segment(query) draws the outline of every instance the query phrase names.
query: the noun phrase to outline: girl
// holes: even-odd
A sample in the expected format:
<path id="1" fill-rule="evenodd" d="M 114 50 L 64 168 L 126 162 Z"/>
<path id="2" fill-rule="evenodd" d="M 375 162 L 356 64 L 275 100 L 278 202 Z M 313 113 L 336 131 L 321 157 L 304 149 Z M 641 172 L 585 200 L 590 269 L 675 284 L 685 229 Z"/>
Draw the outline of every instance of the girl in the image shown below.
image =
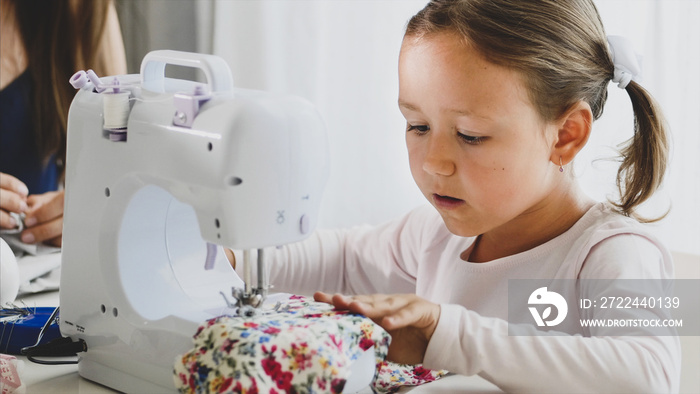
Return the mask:
<path id="1" fill-rule="evenodd" d="M 317 290 L 355 294 L 351 296 L 315 292 L 315 299 L 371 317 L 393 335 L 388 359 L 466 375 L 478 374 L 507 391 L 673 392 L 678 390 L 680 365 L 679 341 L 674 336 L 614 336 L 604 329 L 570 329 L 548 335 L 508 336 L 508 279 L 645 279 L 672 278 L 672 263 L 667 249 L 640 224 L 635 209 L 653 194 L 662 181 L 667 148 L 663 119 L 651 96 L 633 80 L 636 65 L 613 60 L 613 54 L 624 54 L 625 47 L 609 47 L 596 7 L 588 0 L 513 1 L 509 0 L 434 0 L 409 21 L 399 57 L 399 107 L 407 122 L 406 137 L 411 173 L 431 206 L 416 209 L 401 219 L 380 226 L 318 232 L 305 242 L 270 251 L 271 279 L 277 291 L 309 293 Z M 586 143 L 594 120 L 601 116 L 610 80 L 628 92 L 635 112 L 635 134 L 624 150 L 618 177 L 620 201 L 605 203 L 591 201 L 578 187 L 570 164 Z"/>

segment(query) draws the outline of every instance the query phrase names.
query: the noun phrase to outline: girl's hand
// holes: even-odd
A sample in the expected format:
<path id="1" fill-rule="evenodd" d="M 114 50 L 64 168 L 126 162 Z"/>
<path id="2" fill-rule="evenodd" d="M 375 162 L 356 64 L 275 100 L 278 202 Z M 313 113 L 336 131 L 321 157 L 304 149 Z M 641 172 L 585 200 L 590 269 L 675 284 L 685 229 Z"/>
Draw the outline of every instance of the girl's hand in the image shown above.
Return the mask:
<path id="1" fill-rule="evenodd" d="M 224 248 L 224 251 L 227 258 L 229 262 L 235 271 L 236 265 L 236 261 L 235 256 L 233 250 L 232 250 L 228 248 Z"/>
<path id="2" fill-rule="evenodd" d="M 27 229 L 21 233 L 21 240 L 26 243 L 34 243 L 43 242 L 55 246 L 62 246 L 62 240 L 63 215 L 64 205 L 64 191 L 58 191 L 54 192 L 49 192 L 39 195 L 32 195 L 27 198 L 27 202 L 29 206 L 24 222 Z"/>
<path id="3" fill-rule="evenodd" d="M 19 214 L 28 211 L 27 201 L 28 189 L 25 184 L 13 176 L 5 173 L 0 173 L 0 228 L 7 229 L 17 228 L 18 224 L 9 214 L 11 212 Z"/>
<path id="4" fill-rule="evenodd" d="M 440 306 L 412 294 L 386 295 L 380 294 L 348 297 L 340 294 L 331 295 L 321 292 L 316 292 L 313 297 L 317 301 L 324 302 L 334 305 L 337 309 L 346 310 L 366 316 L 385 329 L 392 337 L 387 357 L 388 360 L 405 364 L 422 364 L 428 344 L 437 325 L 440 315 Z"/>

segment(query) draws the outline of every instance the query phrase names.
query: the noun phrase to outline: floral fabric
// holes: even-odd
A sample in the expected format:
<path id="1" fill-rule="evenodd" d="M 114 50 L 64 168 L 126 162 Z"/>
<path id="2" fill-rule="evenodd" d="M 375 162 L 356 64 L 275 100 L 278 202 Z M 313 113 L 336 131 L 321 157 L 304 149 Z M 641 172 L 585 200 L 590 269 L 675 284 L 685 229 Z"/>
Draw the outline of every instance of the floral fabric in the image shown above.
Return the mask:
<path id="1" fill-rule="evenodd" d="M 209 320 L 202 325 L 194 336 L 194 349 L 175 359 L 174 380 L 176 388 L 183 393 L 341 393 L 350 374 L 350 366 L 364 351 L 374 347 L 377 370 L 373 383 L 374 390 L 382 392 L 394 392 L 399 386 L 420 384 L 439 378 L 445 372 L 433 372 L 418 366 L 403 366 L 385 361 L 391 337 L 387 332 L 367 318 L 344 311 L 337 311 L 329 304 L 313 302 L 302 296 L 291 296 L 282 308 L 265 309 L 253 317 L 236 317 L 222 316 Z"/>
<path id="2" fill-rule="evenodd" d="M 378 373 L 373 382 L 373 388 L 376 393 L 394 393 L 404 386 L 416 386 L 437 380 L 449 372 L 442 370 L 432 370 L 424 368 L 422 365 L 413 365 L 399 364 L 387 361 L 378 364 Z"/>

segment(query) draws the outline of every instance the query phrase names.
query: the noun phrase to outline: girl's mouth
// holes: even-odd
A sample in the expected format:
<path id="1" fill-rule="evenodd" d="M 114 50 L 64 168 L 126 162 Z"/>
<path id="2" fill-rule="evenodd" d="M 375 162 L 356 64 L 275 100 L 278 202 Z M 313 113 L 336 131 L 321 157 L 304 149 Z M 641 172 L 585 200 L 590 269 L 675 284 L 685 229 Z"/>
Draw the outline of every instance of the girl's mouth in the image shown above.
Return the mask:
<path id="1" fill-rule="evenodd" d="M 432 195 L 435 205 L 439 208 L 450 209 L 454 209 L 466 203 L 463 200 L 448 196 L 443 196 L 435 193 Z"/>

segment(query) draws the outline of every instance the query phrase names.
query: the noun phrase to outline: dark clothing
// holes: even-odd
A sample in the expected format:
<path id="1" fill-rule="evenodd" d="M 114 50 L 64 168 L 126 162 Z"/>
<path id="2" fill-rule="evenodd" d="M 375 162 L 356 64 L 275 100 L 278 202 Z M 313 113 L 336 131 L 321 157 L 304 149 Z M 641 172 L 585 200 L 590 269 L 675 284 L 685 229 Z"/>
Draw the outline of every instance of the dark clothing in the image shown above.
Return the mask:
<path id="1" fill-rule="evenodd" d="M 31 101 L 33 85 L 30 74 L 26 71 L 0 91 L 0 171 L 14 176 L 27 185 L 30 194 L 39 194 L 58 189 L 58 168 L 53 155 L 45 163 L 39 155 L 34 139 Z"/>

